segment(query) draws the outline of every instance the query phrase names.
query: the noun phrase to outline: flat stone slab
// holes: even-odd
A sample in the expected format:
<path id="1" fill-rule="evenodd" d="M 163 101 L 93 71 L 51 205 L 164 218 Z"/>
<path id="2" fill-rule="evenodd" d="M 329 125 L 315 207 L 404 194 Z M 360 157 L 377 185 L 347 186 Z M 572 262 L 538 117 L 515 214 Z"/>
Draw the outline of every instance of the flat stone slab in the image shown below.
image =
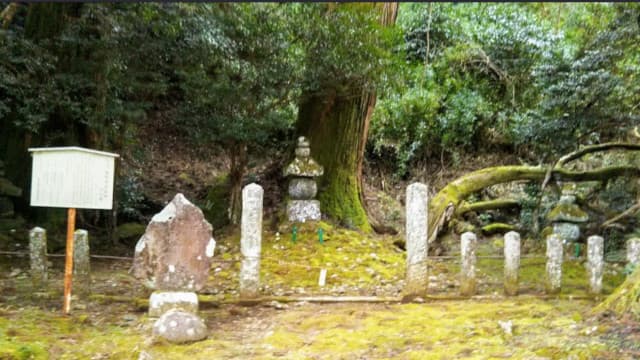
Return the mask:
<path id="1" fill-rule="evenodd" d="M 317 200 L 292 200 L 287 204 L 287 208 L 288 220 L 291 222 L 321 221 L 320 202 Z"/>
<path id="2" fill-rule="evenodd" d="M 199 304 L 197 296 L 195 292 L 171 292 L 167 291 L 165 292 L 157 291 L 152 293 L 149 300 L 149 317 L 159 317 L 170 310 L 179 310 L 191 313 L 197 313 Z"/>
<path id="3" fill-rule="evenodd" d="M 152 332 L 153 336 L 164 339 L 172 343 L 185 343 L 203 340 L 207 337 L 207 329 L 204 321 L 197 316 L 191 313 L 178 310 L 170 310 L 164 314 L 154 323 Z"/>

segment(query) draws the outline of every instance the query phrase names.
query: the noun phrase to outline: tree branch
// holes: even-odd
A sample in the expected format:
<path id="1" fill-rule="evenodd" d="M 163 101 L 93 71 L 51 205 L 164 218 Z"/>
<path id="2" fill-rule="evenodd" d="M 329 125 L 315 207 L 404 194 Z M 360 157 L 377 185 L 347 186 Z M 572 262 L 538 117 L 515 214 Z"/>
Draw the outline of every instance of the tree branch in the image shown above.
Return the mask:
<path id="1" fill-rule="evenodd" d="M 561 157 L 556 164 L 556 167 L 561 167 L 574 160 L 578 159 L 587 154 L 615 149 L 628 150 L 635 151 L 640 150 L 640 144 L 624 143 L 606 143 L 602 144 L 594 145 L 584 147 L 578 150 L 568 154 Z"/>
<path id="2" fill-rule="evenodd" d="M 3 29 L 7 29 L 12 21 L 19 7 L 19 3 L 15 2 L 13 2 L 8 5 L 5 8 L 0 14 L 0 19 L 2 19 L 2 27 Z"/>
<path id="3" fill-rule="evenodd" d="M 640 201 L 620 214 L 613 217 L 602 223 L 600 226 L 602 228 L 613 226 L 614 223 L 623 218 L 634 214 L 640 210 Z"/>

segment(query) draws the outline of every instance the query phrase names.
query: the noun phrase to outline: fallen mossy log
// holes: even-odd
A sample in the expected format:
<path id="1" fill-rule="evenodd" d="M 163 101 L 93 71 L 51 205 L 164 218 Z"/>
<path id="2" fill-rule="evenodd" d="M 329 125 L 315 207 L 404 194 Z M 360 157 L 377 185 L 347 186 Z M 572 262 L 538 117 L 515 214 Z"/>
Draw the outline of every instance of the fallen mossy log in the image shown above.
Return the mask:
<path id="1" fill-rule="evenodd" d="M 482 201 L 478 202 L 470 203 L 463 202 L 457 209 L 455 215 L 459 216 L 464 214 L 468 212 L 478 212 L 490 210 L 506 209 L 511 208 L 519 207 L 520 205 L 519 200 L 507 199 L 493 199 L 495 200 Z"/>
<path id="2" fill-rule="evenodd" d="M 547 168 L 536 166 L 499 166 L 482 169 L 463 176 L 449 183 L 434 196 L 429 205 L 428 224 L 429 234 L 428 241 L 430 245 L 438 246 L 437 237 L 440 232 L 451 219 L 456 212 L 462 201 L 472 194 L 492 185 L 522 180 L 530 180 L 541 181 L 548 172 Z M 551 171 L 551 177 L 557 181 L 602 181 L 621 176 L 640 176 L 640 168 L 632 166 L 615 166 L 587 171 L 571 171 L 563 169 L 555 169 Z"/>

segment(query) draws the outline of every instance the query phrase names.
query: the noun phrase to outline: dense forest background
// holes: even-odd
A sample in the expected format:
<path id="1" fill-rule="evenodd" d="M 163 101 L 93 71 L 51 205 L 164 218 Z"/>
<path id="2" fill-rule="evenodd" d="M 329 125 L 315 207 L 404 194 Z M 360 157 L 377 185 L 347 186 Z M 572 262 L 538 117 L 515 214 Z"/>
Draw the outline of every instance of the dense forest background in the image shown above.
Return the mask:
<path id="1" fill-rule="evenodd" d="M 401 206 L 406 183 L 417 180 L 429 183 L 433 193 L 463 173 L 489 166 L 510 164 L 553 165 L 561 155 L 589 145 L 611 142 L 637 143 L 640 118 L 640 5 L 633 3 L 529 3 L 515 4 L 473 3 L 331 4 L 216 4 L 184 3 L 27 4 L 0 2 L 0 156 L 3 184 L 24 190 L 4 205 L 3 231 L 36 224 L 63 232 L 63 210 L 29 208 L 30 147 L 77 145 L 121 154 L 116 185 L 116 205 L 113 212 L 81 211 L 81 226 L 103 232 L 113 243 L 128 238 L 123 224 L 144 223 L 179 191 L 203 208 L 216 230 L 238 221 L 240 188 L 254 180 L 265 186 L 267 216 L 278 221 L 287 185 L 281 170 L 292 157 L 296 136 L 307 135 L 312 141 L 312 155 L 328 169 L 319 186 L 323 212 L 343 226 L 395 233 L 402 221 Z M 636 203 L 636 181 L 608 181 L 598 194 L 604 220 Z M 528 229 L 542 218 L 539 182 L 522 188 L 520 224 Z M 639 161 L 634 155 L 592 157 L 596 165 Z M 630 228 L 613 229 L 621 238 Z"/>

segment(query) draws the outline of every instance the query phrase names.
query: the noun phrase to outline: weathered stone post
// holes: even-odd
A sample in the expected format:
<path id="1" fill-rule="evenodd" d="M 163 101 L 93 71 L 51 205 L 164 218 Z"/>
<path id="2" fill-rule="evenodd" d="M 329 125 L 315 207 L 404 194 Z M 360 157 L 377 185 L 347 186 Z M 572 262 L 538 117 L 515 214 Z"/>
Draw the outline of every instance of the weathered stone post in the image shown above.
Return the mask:
<path id="1" fill-rule="evenodd" d="M 242 192 L 241 244 L 241 252 L 243 256 L 240 274 L 240 298 L 254 298 L 258 296 L 260 281 L 259 277 L 260 271 L 260 262 L 261 244 L 262 226 L 263 188 L 259 185 L 253 183 L 246 186 Z"/>
<path id="2" fill-rule="evenodd" d="M 419 183 L 412 183 L 407 187 L 406 194 L 406 242 L 407 258 L 406 283 L 404 291 L 406 295 L 422 295 L 427 292 L 428 284 L 428 268 L 427 263 L 428 243 L 428 188 L 425 184 Z"/>
<path id="3" fill-rule="evenodd" d="M 561 289 L 562 269 L 563 253 L 562 238 L 557 234 L 551 234 L 546 239 L 546 255 L 547 259 L 546 266 L 546 284 L 545 282 L 546 293 L 553 294 L 559 293 Z"/>
<path id="4" fill-rule="evenodd" d="M 90 272 L 90 253 L 88 233 L 86 230 L 79 229 L 74 232 L 74 245 L 73 258 L 74 264 L 73 268 L 74 286 L 74 292 L 83 296 L 90 294 L 91 281 Z"/>
<path id="5" fill-rule="evenodd" d="M 34 227 L 29 233 L 30 264 L 30 271 L 33 284 L 37 287 L 45 285 L 47 280 L 47 260 L 46 256 L 47 250 L 47 241 L 46 230 L 39 227 Z"/>
<path id="6" fill-rule="evenodd" d="M 464 296 L 470 296 L 475 294 L 476 288 L 476 280 L 475 273 L 477 240 L 476 235 L 472 232 L 466 232 L 461 235 L 461 278 L 460 293 Z"/>
<path id="7" fill-rule="evenodd" d="M 590 292 L 593 294 L 600 294 L 602 287 L 602 282 L 604 266 L 604 239 L 600 236 L 590 236 L 588 239 L 588 268 L 590 288 Z"/>
<path id="8" fill-rule="evenodd" d="M 627 252 L 626 256 L 629 263 L 637 265 L 640 264 L 640 238 L 632 238 L 627 241 L 626 247 L 627 245 Z"/>
<path id="9" fill-rule="evenodd" d="M 520 234 L 514 231 L 511 231 L 504 235 L 504 256 L 505 260 L 504 267 L 504 291 L 506 295 L 513 296 L 517 295 L 518 289 L 518 275 L 520 263 Z"/>

